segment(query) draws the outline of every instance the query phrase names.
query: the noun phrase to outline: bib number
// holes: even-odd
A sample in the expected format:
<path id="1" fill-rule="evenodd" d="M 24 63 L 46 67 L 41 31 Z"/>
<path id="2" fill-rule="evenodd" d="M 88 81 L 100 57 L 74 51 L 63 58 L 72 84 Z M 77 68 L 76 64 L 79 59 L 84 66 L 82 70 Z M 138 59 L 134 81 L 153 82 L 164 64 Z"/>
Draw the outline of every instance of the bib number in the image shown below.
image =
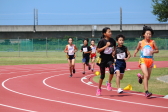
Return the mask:
<path id="1" fill-rule="evenodd" d="M 111 54 L 113 50 L 113 47 L 108 47 L 104 50 L 104 54 Z"/>
<path id="2" fill-rule="evenodd" d="M 70 55 L 74 55 L 74 48 L 72 47 L 70 47 L 68 51 L 69 56 Z"/>
<path id="3" fill-rule="evenodd" d="M 126 55 L 125 53 L 126 52 L 117 54 L 117 59 L 124 59 Z"/>
<path id="4" fill-rule="evenodd" d="M 87 52 L 89 50 L 87 48 L 83 48 L 83 52 Z"/>
<path id="5" fill-rule="evenodd" d="M 92 51 L 92 53 L 96 53 L 96 50 L 93 46 Z"/>
<path id="6" fill-rule="evenodd" d="M 151 49 L 143 49 L 143 56 L 152 56 L 151 51 L 153 50 Z"/>

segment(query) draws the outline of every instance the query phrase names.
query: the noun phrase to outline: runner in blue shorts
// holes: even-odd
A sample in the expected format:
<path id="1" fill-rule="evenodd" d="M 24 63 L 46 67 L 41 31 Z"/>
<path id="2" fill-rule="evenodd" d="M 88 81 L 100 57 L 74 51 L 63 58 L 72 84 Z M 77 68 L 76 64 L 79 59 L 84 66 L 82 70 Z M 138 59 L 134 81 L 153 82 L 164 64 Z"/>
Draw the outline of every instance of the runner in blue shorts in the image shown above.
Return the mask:
<path id="1" fill-rule="evenodd" d="M 123 45 L 124 43 L 125 37 L 122 35 L 117 35 L 116 37 L 116 41 L 118 45 L 116 47 L 114 54 L 115 60 L 116 58 L 115 67 L 115 72 L 117 77 L 116 78 L 116 84 L 118 89 L 117 91 L 118 93 L 122 93 L 123 91 L 120 87 L 120 80 L 124 79 L 123 78 L 126 67 L 126 61 L 131 57 L 130 52 L 129 52 L 127 47 Z"/>
<path id="2" fill-rule="evenodd" d="M 85 65 L 88 66 L 89 71 L 91 69 L 91 65 L 89 64 L 91 49 L 89 45 L 88 47 L 88 39 L 84 39 L 83 42 L 83 46 L 81 48 L 81 52 L 83 52 L 83 57 L 82 61 L 83 65 L 83 72 L 81 73 L 85 74 Z"/>

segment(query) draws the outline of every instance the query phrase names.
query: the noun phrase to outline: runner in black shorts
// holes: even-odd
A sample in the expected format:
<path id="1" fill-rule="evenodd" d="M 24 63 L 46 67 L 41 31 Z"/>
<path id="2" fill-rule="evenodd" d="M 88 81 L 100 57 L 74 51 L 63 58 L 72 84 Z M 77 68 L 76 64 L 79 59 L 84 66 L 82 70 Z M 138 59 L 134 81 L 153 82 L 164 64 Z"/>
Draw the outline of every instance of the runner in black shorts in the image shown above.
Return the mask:
<path id="1" fill-rule="evenodd" d="M 64 50 L 65 53 L 67 53 L 67 55 L 69 66 L 70 73 L 70 77 L 72 77 L 72 73 L 73 73 L 77 72 L 75 70 L 75 52 L 77 52 L 77 47 L 73 44 L 72 43 L 73 39 L 71 38 L 69 38 L 68 41 L 69 44 L 67 45 L 66 46 Z"/>
<path id="2" fill-rule="evenodd" d="M 110 29 L 111 28 L 105 27 L 102 31 L 103 37 L 102 35 L 102 39 L 99 42 L 97 48 L 97 52 L 100 53 L 101 62 L 100 65 L 100 71 L 101 73 L 99 81 L 99 85 L 96 93 L 97 96 L 101 95 L 101 88 L 103 80 L 105 77 L 105 68 L 108 67 L 110 72 L 109 79 L 107 85 L 107 90 L 110 91 L 112 90 L 111 83 L 111 81 L 113 77 L 114 72 L 114 68 L 113 64 L 114 62 L 114 58 L 112 56 L 113 51 L 115 50 L 116 44 L 115 40 L 112 38 L 111 37 L 112 33 Z"/>

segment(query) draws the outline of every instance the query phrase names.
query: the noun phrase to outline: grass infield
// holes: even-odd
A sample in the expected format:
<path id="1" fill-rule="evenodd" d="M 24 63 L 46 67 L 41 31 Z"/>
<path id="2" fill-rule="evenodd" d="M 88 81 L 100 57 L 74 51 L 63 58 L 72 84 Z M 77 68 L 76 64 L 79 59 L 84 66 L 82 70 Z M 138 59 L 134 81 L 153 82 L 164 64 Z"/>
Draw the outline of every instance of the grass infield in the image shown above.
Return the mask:
<path id="1" fill-rule="evenodd" d="M 67 63 L 66 53 L 60 51 L 60 52 L 29 52 L 19 52 L 21 53 L 15 52 L 0 52 L 0 65 L 17 65 L 34 64 L 52 64 Z M 154 59 L 156 61 L 168 61 L 168 50 L 159 50 L 161 51 L 157 54 L 155 54 Z M 81 63 L 82 57 L 82 53 L 78 51 L 76 54 L 77 55 L 76 59 L 76 63 Z M 137 53 L 137 57 L 131 57 L 128 61 L 128 62 L 133 61 L 138 61 L 139 59 L 139 53 Z M 131 53 L 132 56 L 134 51 L 130 51 Z"/>
<path id="2" fill-rule="evenodd" d="M 168 83 L 163 83 L 165 82 L 159 81 L 158 82 L 157 77 L 163 76 L 168 74 L 168 68 L 154 68 L 152 71 L 152 72 L 149 82 L 149 91 L 153 93 L 154 94 L 164 95 L 168 95 Z M 125 72 L 123 80 L 120 81 L 120 85 L 122 89 L 123 88 L 127 86 L 129 84 L 131 84 L 133 88 L 133 91 L 142 92 L 144 92 L 144 88 L 143 83 L 141 84 L 139 84 L 138 79 L 136 75 L 138 74 L 136 73 L 140 73 L 142 74 L 141 70 L 130 70 Z M 115 87 L 116 89 L 116 76 L 114 75 L 112 82 L 112 87 Z M 106 76 L 103 82 L 103 85 L 105 85 L 107 80 L 108 80 L 109 74 L 106 74 Z M 98 83 L 99 79 L 100 76 L 95 76 L 93 79 L 94 81 Z"/>

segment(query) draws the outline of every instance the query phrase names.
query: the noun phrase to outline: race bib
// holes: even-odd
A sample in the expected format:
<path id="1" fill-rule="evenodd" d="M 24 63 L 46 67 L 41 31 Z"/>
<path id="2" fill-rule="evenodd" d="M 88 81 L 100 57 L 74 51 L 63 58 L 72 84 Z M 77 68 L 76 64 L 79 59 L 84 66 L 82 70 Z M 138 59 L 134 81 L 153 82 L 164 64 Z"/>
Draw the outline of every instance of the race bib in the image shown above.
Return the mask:
<path id="1" fill-rule="evenodd" d="M 68 52 L 69 55 L 74 55 L 74 47 L 69 47 Z"/>
<path id="2" fill-rule="evenodd" d="M 89 50 L 87 48 L 83 48 L 83 52 L 87 52 Z"/>
<path id="3" fill-rule="evenodd" d="M 92 47 L 92 53 L 96 53 L 96 48 L 94 47 Z"/>
<path id="4" fill-rule="evenodd" d="M 143 52 L 143 56 L 152 56 L 151 51 L 152 51 L 154 50 L 150 47 L 149 46 L 145 46 L 142 51 Z"/>
<path id="5" fill-rule="evenodd" d="M 108 47 L 104 50 L 104 54 L 111 54 L 113 50 L 113 47 Z"/>
<path id="6" fill-rule="evenodd" d="M 126 56 L 125 52 L 123 53 L 121 53 L 117 54 L 117 59 L 124 59 Z"/>
<path id="7" fill-rule="evenodd" d="M 151 52 L 150 54 L 151 50 L 151 49 L 143 49 L 143 56 L 152 56 Z"/>

